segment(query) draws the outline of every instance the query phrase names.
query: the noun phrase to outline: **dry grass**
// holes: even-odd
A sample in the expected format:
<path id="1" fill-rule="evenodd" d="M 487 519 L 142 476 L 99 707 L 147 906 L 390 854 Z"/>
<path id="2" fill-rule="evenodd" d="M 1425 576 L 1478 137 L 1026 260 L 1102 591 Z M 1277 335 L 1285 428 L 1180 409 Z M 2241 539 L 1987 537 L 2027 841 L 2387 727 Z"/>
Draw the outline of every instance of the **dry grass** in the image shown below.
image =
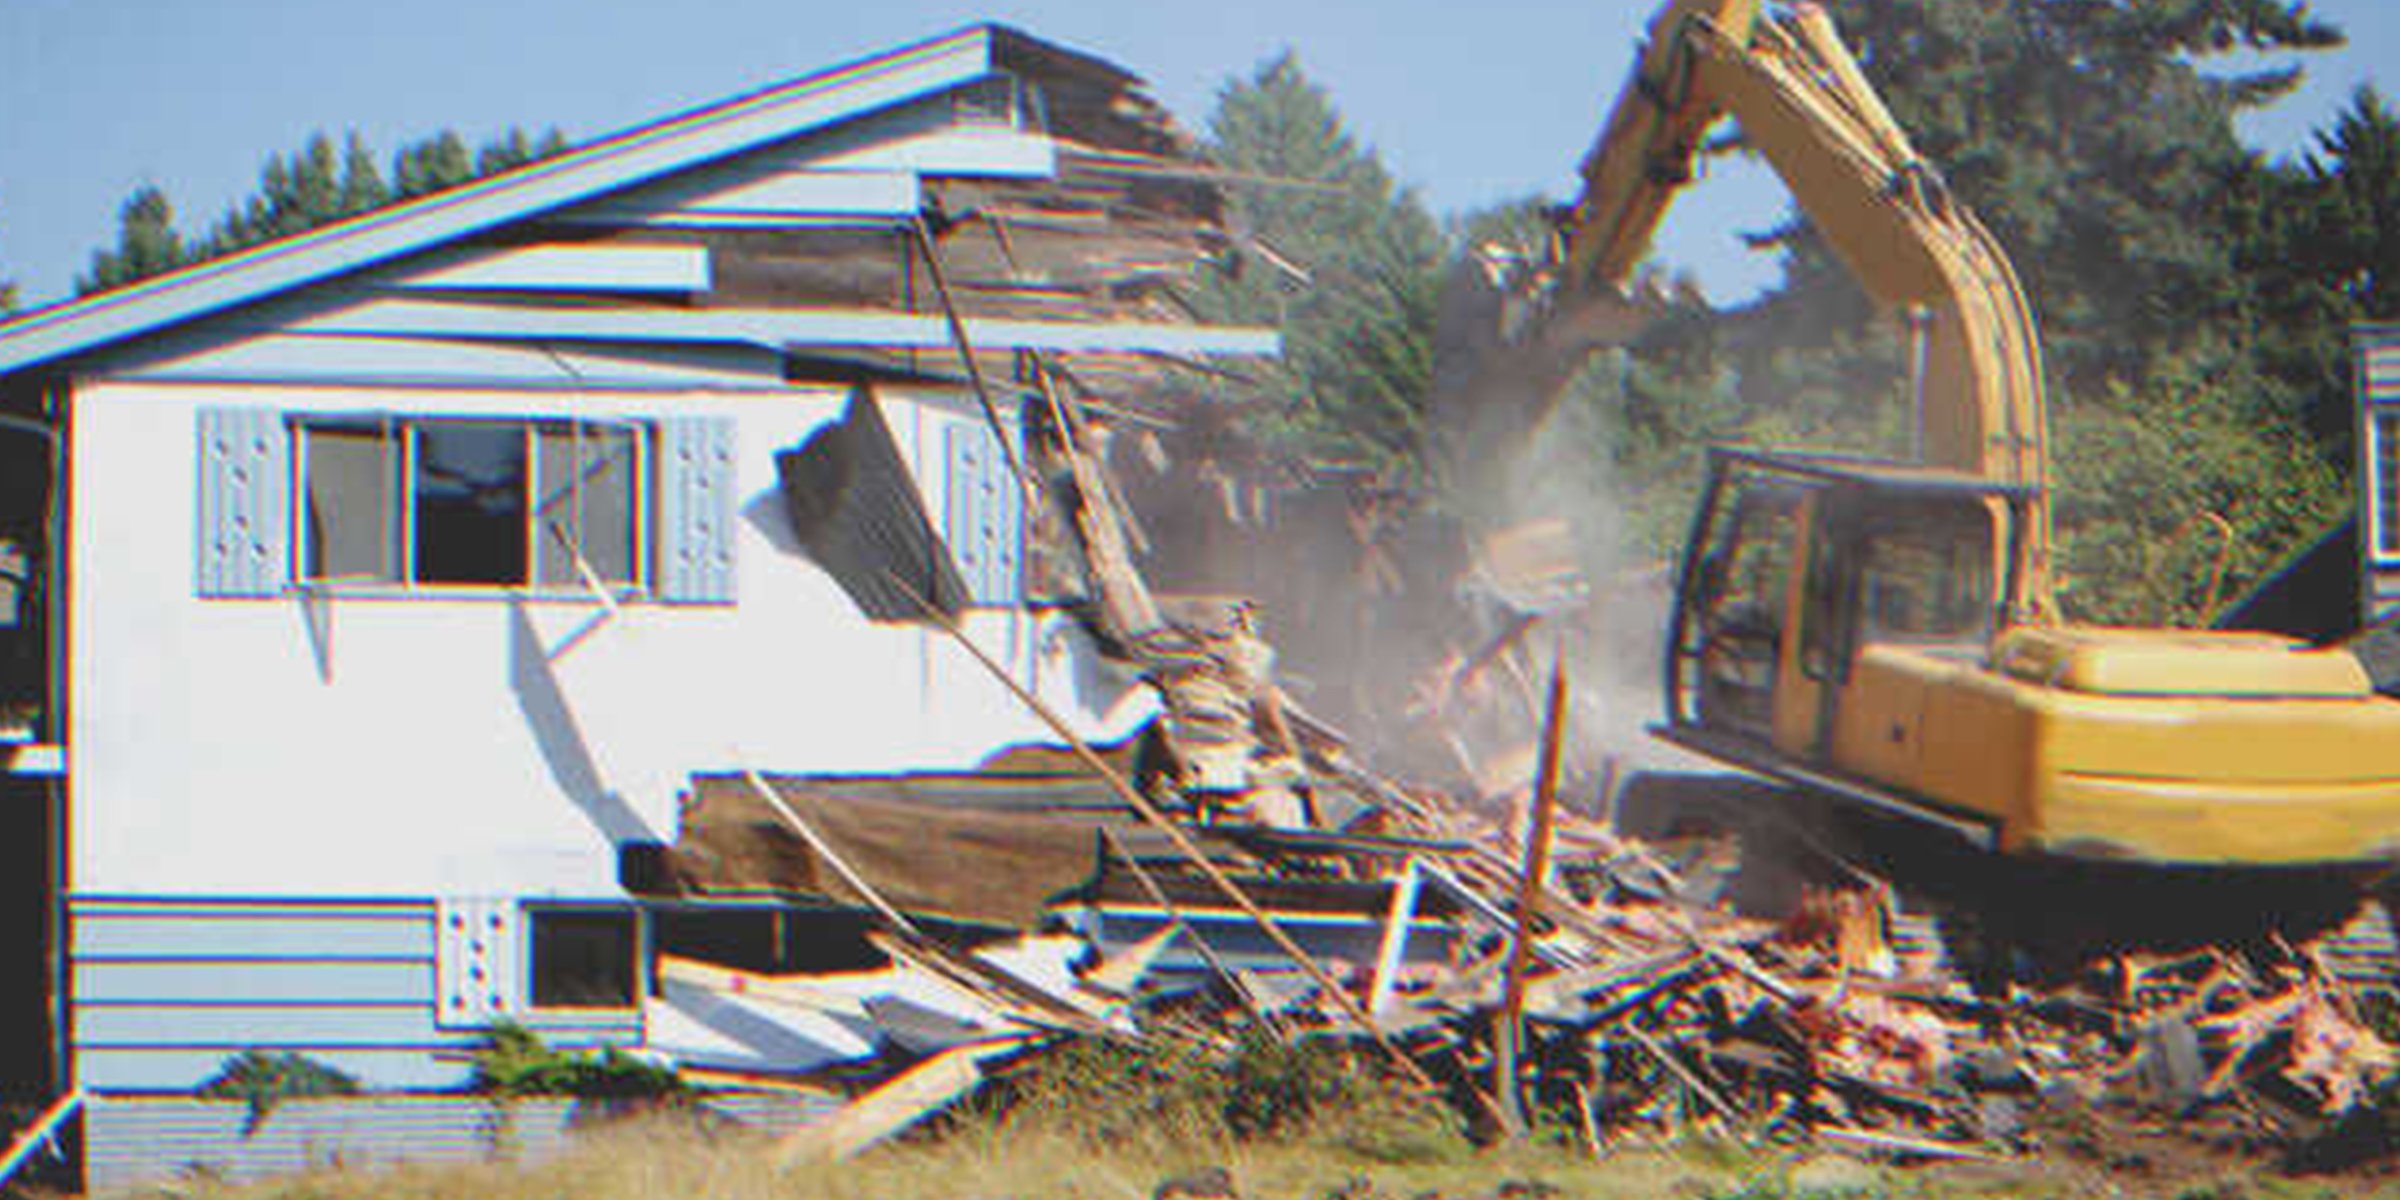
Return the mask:
<path id="1" fill-rule="evenodd" d="M 1196 1143 L 1184 1137 L 1136 1137 L 1101 1147 L 1059 1130 L 978 1119 L 931 1137 L 876 1150 L 845 1163 L 800 1162 L 778 1167 L 772 1144 L 756 1136 L 699 1132 L 680 1122 L 633 1122 L 591 1133 L 569 1154 L 540 1163 L 321 1172 L 246 1186 L 190 1181 L 152 1193 L 184 1200 L 854 1200 L 1150 1200 L 1160 1181 L 1210 1166 L 1227 1167 L 1245 1200 L 1320 1200 L 1341 1196 L 1403 1200 L 1493 1197 L 1507 1181 L 1540 1181 L 1564 1198 L 1704 1200 L 1949 1200 L 2067 1196 L 2156 1197 L 2165 1200 L 2306 1200 L 2321 1197 L 2400 1196 L 2391 1180 L 2294 1180 L 2253 1172 L 2176 1180 L 2100 1176 L 2039 1161 L 1963 1168 L 1901 1170 L 1704 1142 L 1616 1151 L 1598 1160 L 1554 1146 L 1466 1153 L 1438 1162 L 1391 1163 L 1360 1156 L 1313 1136 L 1258 1142 Z"/>
<path id="2" fill-rule="evenodd" d="M 1225 1060 L 1164 1048 L 1130 1052 L 1097 1043 L 1053 1052 L 935 1128 L 845 1162 L 780 1162 L 774 1142 L 751 1133 L 664 1115 L 586 1131 L 569 1152 L 546 1162 L 319 1172 L 244 1187 L 194 1179 L 154 1192 L 183 1200 L 955 1200 L 1151 1200 L 1161 1182 L 1211 1167 L 1226 1168 L 1244 1200 L 1483 1200 L 1513 1181 L 1546 1185 L 1559 1197 L 1691 1200 L 1979 1200 L 2002 1197 L 2105 1196 L 2192 1200 L 2273 1200 L 2400 1195 L 2400 1176 L 2295 1179 L 2274 1175 L 2262 1161 L 2233 1154 L 2197 1155 L 2159 1138 L 2117 1158 L 2077 1151 L 2073 1139 L 2057 1139 L 2050 1155 L 2018 1161 L 1907 1169 L 1879 1168 L 1784 1148 L 1701 1139 L 1651 1146 L 1619 1145 L 1595 1159 L 1564 1135 L 1500 1150 L 1471 1148 L 1446 1107 L 1404 1092 L 1355 1058 L 1254 1042 Z"/>
<path id="3" fill-rule="evenodd" d="M 1540 1180 L 1568 1196 L 1601 1198 L 1734 1196 L 1765 1175 L 1745 1157 L 1686 1151 L 1629 1151 L 1598 1162 L 1552 1150 L 1479 1153 L 1437 1163 L 1390 1164 L 1363 1158 L 1305 1140 L 1201 1146 L 1178 1140 L 1138 1139 L 1107 1148 L 1053 1132 L 981 1122 L 934 1138 L 885 1147 L 840 1164 L 801 1161 L 779 1168 L 771 1143 L 752 1136 L 700 1135 L 685 1125 L 647 1121 L 594 1132 L 569 1154 L 541 1163 L 325 1171 L 243 1186 L 193 1180 L 164 1191 L 192 1200 L 658 1200 L 687 1197 L 711 1200 L 1149 1200 L 1160 1181 L 1211 1166 L 1226 1167 L 1249 1200 L 1317 1200 L 1365 1179 L 1379 1197 L 1412 1198 L 1434 1191 L 1449 1197 L 1490 1196 L 1506 1180 Z"/>

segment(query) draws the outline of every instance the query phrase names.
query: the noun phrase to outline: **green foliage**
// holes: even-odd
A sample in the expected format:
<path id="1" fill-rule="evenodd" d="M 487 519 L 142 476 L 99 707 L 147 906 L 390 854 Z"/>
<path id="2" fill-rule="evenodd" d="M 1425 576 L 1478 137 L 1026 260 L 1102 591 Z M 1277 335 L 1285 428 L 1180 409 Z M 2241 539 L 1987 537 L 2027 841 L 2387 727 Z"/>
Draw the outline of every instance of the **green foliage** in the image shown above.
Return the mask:
<path id="1" fill-rule="evenodd" d="M 1374 151 L 1356 144 L 1327 95 L 1286 51 L 1221 89 L 1209 123 L 1208 154 L 1227 169 L 1280 182 L 1233 184 L 1229 190 L 1232 222 L 1240 233 L 1235 269 L 1201 280 L 1192 305 L 1205 320 L 1276 325 L 1284 333 L 1284 356 L 1266 370 L 1268 408 L 1254 431 L 1270 449 L 1293 456 L 1372 469 L 1397 484 L 1412 481 L 1419 472 L 1419 435 L 1432 368 L 1431 338 L 1447 246 L 1418 195 L 1397 185 Z"/>
<path id="2" fill-rule="evenodd" d="M 489 1028 L 486 1044 L 475 1053 L 472 1090 L 508 1097 L 557 1096 L 615 1100 L 666 1099 L 687 1095 L 689 1087 L 670 1066 L 649 1062 L 608 1046 L 595 1053 L 552 1049 L 535 1033 L 518 1024 L 504 1021 Z"/>
<path id="3" fill-rule="evenodd" d="M 2362 91 L 2303 163 L 2268 166 L 2240 147 L 2232 116 L 2287 92 L 2298 76 L 2290 53 L 2338 43 L 2339 34 L 2295 5 L 2267 0 L 2180 0 L 2151 4 L 2040 0 L 1997 6 L 1961 0 L 1835 0 L 1835 16 L 1900 123 L 2004 244 L 2033 296 L 2052 372 L 2053 470 L 2066 607 L 2079 619 L 2143 623 L 2200 621 L 2211 596 L 2229 600 L 2284 554 L 2319 534 L 2342 512 L 2349 418 L 2347 322 L 2400 314 L 2400 122 L 2375 94 Z M 1765 298 L 1729 313 L 1683 303 L 1624 352 L 1599 357 L 1573 383 L 1568 404 L 1589 409 L 1635 541 L 1659 552 L 1679 541 L 1706 442 L 1904 454 L 1912 406 L 1905 340 L 1800 220 L 1765 240 L 1783 253 L 1784 280 Z M 2260 69 L 2228 72 L 2213 56 L 2251 50 Z"/>
<path id="4" fill-rule="evenodd" d="M 2248 283 L 2248 315 L 2253 326 L 2273 332 L 2259 343 L 2261 368 L 2282 404 L 2305 421 L 2334 461 L 2347 461 L 2352 427 L 2349 328 L 2354 322 L 2400 320 L 2400 117 L 2372 86 L 2359 89 L 2330 127 L 2317 132 L 2315 150 L 2292 162 L 2254 163 L 2229 194 L 2239 264 Z"/>
<path id="5" fill-rule="evenodd" d="M 254 1132 L 276 1104 L 287 1099 L 358 1094 L 362 1089 L 356 1078 L 338 1069 L 301 1054 L 288 1052 L 270 1053 L 251 1048 L 228 1058 L 218 1073 L 202 1084 L 197 1093 L 203 1097 L 246 1100 L 249 1110 L 247 1130 Z"/>
<path id="6" fill-rule="evenodd" d="M 2278 415 L 2245 407 L 2249 366 L 2239 348 L 2208 347 L 2169 359 L 2137 389 L 2119 387 L 2101 403 L 2068 405 L 2053 417 L 2063 605 L 2072 618 L 2103 623 L 2191 625 L 2207 621 L 2210 579 L 2225 565 L 2213 598 L 2218 604 L 2237 596 L 2258 576 L 2341 518 L 2347 502 L 2341 475 L 2317 454 L 2302 429 Z M 2203 513 L 2212 514 L 2232 529 L 2231 539 Z"/>
<path id="7" fill-rule="evenodd" d="M 2284 0 L 2159 0 L 2149 3 L 2031 0 L 1999 6 L 1962 0 L 1836 0 L 1830 8 L 1902 127 L 2010 251 L 2033 296 L 2058 375 L 2075 390 L 2139 376 L 2161 352 L 2172 352 L 2192 323 L 2227 316 L 2242 292 L 2223 208 L 2227 181 L 2246 161 L 2232 117 L 2288 93 L 2300 74 L 2286 53 L 2339 45 L 2340 32 Z M 2269 65 L 2232 71 L 2221 56 L 2243 50 Z"/>
<path id="8" fill-rule="evenodd" d="M 1863 1185 L 1840 1185 L 1820 1187 L 1795 1184 L 1786 1175 L 1750 1179 L 1728 1190 L 1708 1192 L 1706 1200 L 1874 1200 L 1886 1194 L 1882 1189 Z"/>
<path id="9" fill-rule="evenodd" d="M 174 210 L 163 189 L 149 184 L 136 189 L 120 207 L 118 240 L 115 249 L 95 251 L 88 273 L 78 278 L 76 285 L 78 295 L 104 290 L 176 268 L 188 261 L 181 236 L 174 227 Z"/>
<path id="10" fill-rule="evenodd" d="M 296 153 L 269 155 L 261 169 L 257 189 L 230 209 L 205 234 L 187 242 L 176 229 L 173 208 L 163 190 L 151 184 L 136 190 L 121 209 L 117 247 L 94 253 L 89 271 L 76 282 L 79 295 L 102 290 L 321 226 L 401 200 L 447 188 L 558 153 L 566 147 L 563 135 L 553 128 L 536 138 L 513 128 L 471 155 L 457 133 L 446 131 L 404 146 L 393 156 L 390 182 L 360 134 L 348 133 L 339 146 L 323 131 L 312 135 Z"/>
<path id="11" fill-rule="evenodd" d="M 1352 1047 L 1326 1040 L 1287 1044 L 1253 1031 L 1242 1037 L 1229 1057 L 1190 1043 L 1160 1041 L 1140 1046 L 1090 1039 L 1046 1053 L 1017 1085 L 1011 1120 L 1021 1125 L 1058 1129 L 1094 1147 L 1135 1143 L 1210 1148 L 1230 1142 L 1280 1142 L 1316 1138 L 1367 1161 L 1402 1163 L 1449 1161 L 1466 1153 L 1467 1144 L 1454 1114 L 1437 1102 L 1409 1093 L 1362 1059 Z"/>

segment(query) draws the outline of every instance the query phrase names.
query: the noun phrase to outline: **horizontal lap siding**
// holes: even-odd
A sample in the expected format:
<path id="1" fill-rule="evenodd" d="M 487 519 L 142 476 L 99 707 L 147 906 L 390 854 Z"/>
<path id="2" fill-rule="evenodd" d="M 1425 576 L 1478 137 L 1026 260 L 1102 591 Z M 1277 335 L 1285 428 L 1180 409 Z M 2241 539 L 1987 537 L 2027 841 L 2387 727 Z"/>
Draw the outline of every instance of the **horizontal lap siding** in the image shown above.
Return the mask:
<path id="1" fill-rule="evenodd" d="M 335 1102 L 285 1102 L 253 1126 L 246 1104 L 175 1099 L 106 1099 L 94 1102 L 86 1114 L 86 1182 L 91 1192 L 102 1193 L 203 1170 L 234 1182 L 337 1164 L 351 1169 L 400 1162 L 460 1162 L 481 1160 L 501 1151 L 535 1158 L 551 1152 L 564 1141 L 569 1101 L 531 1101 L 502 1108 L 478 1097 L 387 1096 Z"/>
<path id="2" fill-rule="evenodd" d="M 219 1072 L 228 1057 L 246 1049 L 303 1052 L 357 1076 L 370 1088 L 450 1088 L 467 1082 L 476 1031 L 440 1029 L 435 1022 L 435 906 L 428 902 L 387 903 L 215 902 L 78 899 L 71 903 L 71 1035 L 79 1083 L 98 1091 L 186 1091 Z M 638 1042 L 642 1030 L 637 1012 L 544 1014 L 525 1021 L 556 1045 Z"/>
<path id="3" fill-rule="evenodd" d="M 536 1099 L 499 1104 L 472 1096 L 366 1096 L 337 1100 L 293 1100 L 276 1106 L 253 1126 L 246 1104 L 171 1097 L 100 1097 L 89 1102 L 85 1115 L 86 1183 L 92 1194 L 104 1194 L 205 1171 L 232 1182 L 336 1164 L 352 1168 L 408 1162 L 462 1162 L 502 1156 L 535 1161 L 567 1146 L 580 1113 L 575 1101 Z M 823 1118 L 835 1107 L 830 1097 L 768 1093 L 735 1093 L 706 1098 L 706 1107 L 765 1134 L 782 1134 Z"/>

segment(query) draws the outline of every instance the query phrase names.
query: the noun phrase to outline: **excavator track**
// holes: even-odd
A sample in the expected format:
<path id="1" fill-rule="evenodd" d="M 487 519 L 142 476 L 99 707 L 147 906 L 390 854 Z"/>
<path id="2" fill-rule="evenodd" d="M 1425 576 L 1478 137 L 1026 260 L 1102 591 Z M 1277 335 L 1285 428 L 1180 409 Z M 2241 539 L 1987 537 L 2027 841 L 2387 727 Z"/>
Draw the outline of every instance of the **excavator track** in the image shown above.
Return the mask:
<path id="1" fill-rule="evenodd" d="M 1884 889 L 1894 902 L 1889 935 L 1901 959 L 1945 965 L 1981 989 L 2064 980 L 2114 956 L 2218 950 L 2280 955 L 2310 946 L 2325 970 L 2347 982 L 2400 990 L 2400 942 L 2379 870 L 2343 866 L 2303 869 L 2161 867 L 2002 854 L 1970 845 L 1945 831 L 1870 810 L 1831 796 L 1734 773 L 1647 772 L 1628 781 L 1617 811 L 1624 831 L 1651 838 L 1732 837 L 1740 844 L 1740 866 L 1729 878 L 1722 898 L 1745 913 L 1772 918 L 1788 913 L 1808 888 L 1863 886 Z"/>

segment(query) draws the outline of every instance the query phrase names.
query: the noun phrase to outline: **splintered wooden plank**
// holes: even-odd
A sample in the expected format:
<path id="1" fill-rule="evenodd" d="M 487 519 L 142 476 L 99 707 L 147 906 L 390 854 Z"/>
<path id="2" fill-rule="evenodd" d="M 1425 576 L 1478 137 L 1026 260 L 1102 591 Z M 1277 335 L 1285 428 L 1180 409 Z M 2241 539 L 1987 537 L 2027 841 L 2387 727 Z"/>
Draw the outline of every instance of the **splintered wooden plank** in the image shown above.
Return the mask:
<path id="1" fill-rule="evenodd" d="M 785 1161 L 806 1157 L 844 1159 L 909 1127 L 953 1103 L 982 1081 L 982 1064 L 1025 1048 L 1039 1035 L 1019 1034 L 944 1050 L 851 1102 L 820 1124 L 804 1127 L 783 1139 L 778 1156 Z"/>

